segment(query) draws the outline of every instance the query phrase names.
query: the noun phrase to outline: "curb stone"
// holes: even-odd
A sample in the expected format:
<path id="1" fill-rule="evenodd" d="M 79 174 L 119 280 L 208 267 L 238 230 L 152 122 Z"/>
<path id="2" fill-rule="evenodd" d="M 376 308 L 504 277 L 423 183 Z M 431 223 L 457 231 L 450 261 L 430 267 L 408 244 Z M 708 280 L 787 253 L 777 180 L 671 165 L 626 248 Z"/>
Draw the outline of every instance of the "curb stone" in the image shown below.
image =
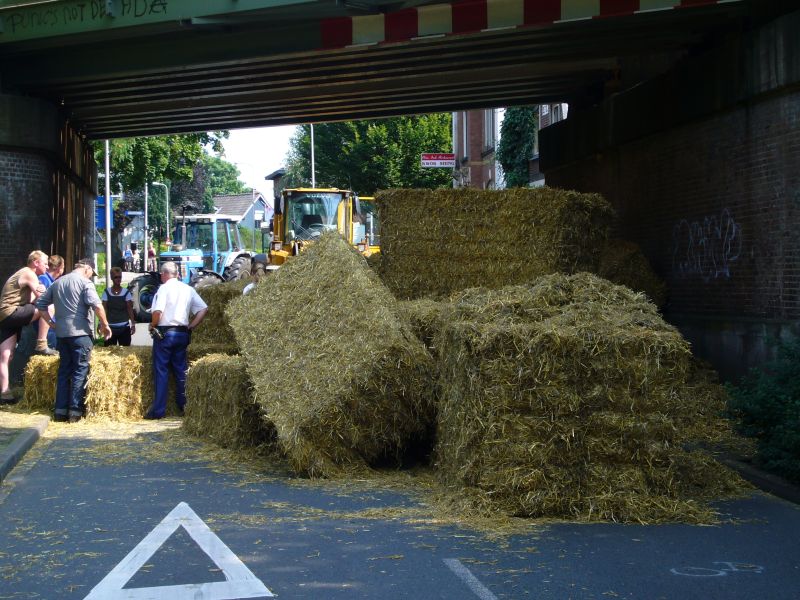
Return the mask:
<path id="1" fill-rule="evenodd" d="M 791 483 L 780 477 L 766 472 L 753 465 L 738 459 L 731 457 L 723 457 L 718 460 L 738 473 L 744 479 L 748 481 L 758 488 L 790 502 L 800 505 L 800 487 Z"/>
<path id="2" fill-rule="evenodd" d="M 12 469 L 16 466 L 26 453 L 40 437 L 47 428 L 50 421 L 50 417 L 44 416 L 30 426 L 20 431 L 12 442 L 4 449 L 0 453 L 0 482 L 2 482 Z"/>

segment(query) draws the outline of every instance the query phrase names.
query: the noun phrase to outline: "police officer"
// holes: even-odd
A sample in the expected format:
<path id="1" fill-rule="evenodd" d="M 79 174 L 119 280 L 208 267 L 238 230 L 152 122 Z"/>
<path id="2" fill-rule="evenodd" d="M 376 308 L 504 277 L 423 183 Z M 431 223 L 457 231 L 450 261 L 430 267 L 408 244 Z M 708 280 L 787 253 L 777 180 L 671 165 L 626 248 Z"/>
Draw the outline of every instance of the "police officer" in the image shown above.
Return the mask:
<path id="1" fill-rule="evenodd" d="M 187 350 L 191 337 L 191 331 L 203 321 L 209 308 L 194 289 L 177 278 L 177 267 L 174 262 L 168 261 L 163 263 L 160 269 L 161 284 L 154 297 L 151 309 L 152 316 L 149 328 L 153 341 L 154 395 L 153 404 L 145 416 L 146 419 L 160 419 L 165 416 L 168 390 L 169 371 L 173 371 L 176 381 L 175 401 L 182 415 L 185 404 L 185 384 L 188 367 L 187 358 Z"/>

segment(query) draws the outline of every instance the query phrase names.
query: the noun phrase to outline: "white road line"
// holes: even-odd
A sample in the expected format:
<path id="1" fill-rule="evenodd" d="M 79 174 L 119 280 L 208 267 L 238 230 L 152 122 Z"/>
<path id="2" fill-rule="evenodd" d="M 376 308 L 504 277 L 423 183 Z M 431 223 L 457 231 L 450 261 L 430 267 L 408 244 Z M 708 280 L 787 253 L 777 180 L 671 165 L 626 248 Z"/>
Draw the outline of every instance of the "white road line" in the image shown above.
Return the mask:
<path id="1" fill-rule="evenodd" d="M 461 579 L 480 600 L 497 600 L 497 597 L 489 590 L 472 574 L 470 570 L 466 567 L 457 559 L 443 559 L 444 562 L 453 573 Z"/>
<path id="2" fill-rule="evenodd" d="M 274 595 L 209 528 L 185 502 L 181 502 L 94 588 L 84 600 L 237 600 L 255 598 L 270 598 Z M 126 584 L 180 526 L 182 527 L 223 573 L 227 581 L 144 588 L 123 588 Z"/>

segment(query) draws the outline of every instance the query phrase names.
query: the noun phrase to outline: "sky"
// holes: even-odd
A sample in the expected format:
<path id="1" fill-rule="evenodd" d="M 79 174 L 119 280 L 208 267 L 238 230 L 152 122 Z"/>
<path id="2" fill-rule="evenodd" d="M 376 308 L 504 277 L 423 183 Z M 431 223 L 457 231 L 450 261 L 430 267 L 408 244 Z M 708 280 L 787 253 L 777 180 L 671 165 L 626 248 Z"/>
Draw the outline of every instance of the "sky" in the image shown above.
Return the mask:
<path id="1" fill-rule="evenodd" d="M 264 177 L 281 167 L 285 167 L 285 158 L 289 149 L 289 141 L 295 130 L 295 126 L 281 126 L 277 127 L 230 130 L 230 136 L 227 140 L 223 140 L 225 151 L 223 158 L 229 162 L 235 164 L 241 173 L 240 180 L 244 182 L 246 186 L 254 188 L 270 199 L 272 195 L 272 182 L 265 181 Z"/>

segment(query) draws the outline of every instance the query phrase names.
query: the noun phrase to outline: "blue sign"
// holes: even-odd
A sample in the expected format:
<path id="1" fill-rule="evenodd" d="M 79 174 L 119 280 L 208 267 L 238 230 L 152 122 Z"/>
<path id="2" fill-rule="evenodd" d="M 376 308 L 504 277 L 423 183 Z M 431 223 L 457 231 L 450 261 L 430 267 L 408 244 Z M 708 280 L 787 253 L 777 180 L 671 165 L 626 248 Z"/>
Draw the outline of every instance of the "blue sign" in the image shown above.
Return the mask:
<path id="1" fill-rule="evenodd" d="M 98 196 L 96 203 L 96 229 L 101 230 L 105 230 L 106 217 L 105 216 L 105 196 Z M 112 196 L 111 205 L 111 221 L 110 225 L 113 230 L 114 225 L 113 218 L 114 200 Z"/>

